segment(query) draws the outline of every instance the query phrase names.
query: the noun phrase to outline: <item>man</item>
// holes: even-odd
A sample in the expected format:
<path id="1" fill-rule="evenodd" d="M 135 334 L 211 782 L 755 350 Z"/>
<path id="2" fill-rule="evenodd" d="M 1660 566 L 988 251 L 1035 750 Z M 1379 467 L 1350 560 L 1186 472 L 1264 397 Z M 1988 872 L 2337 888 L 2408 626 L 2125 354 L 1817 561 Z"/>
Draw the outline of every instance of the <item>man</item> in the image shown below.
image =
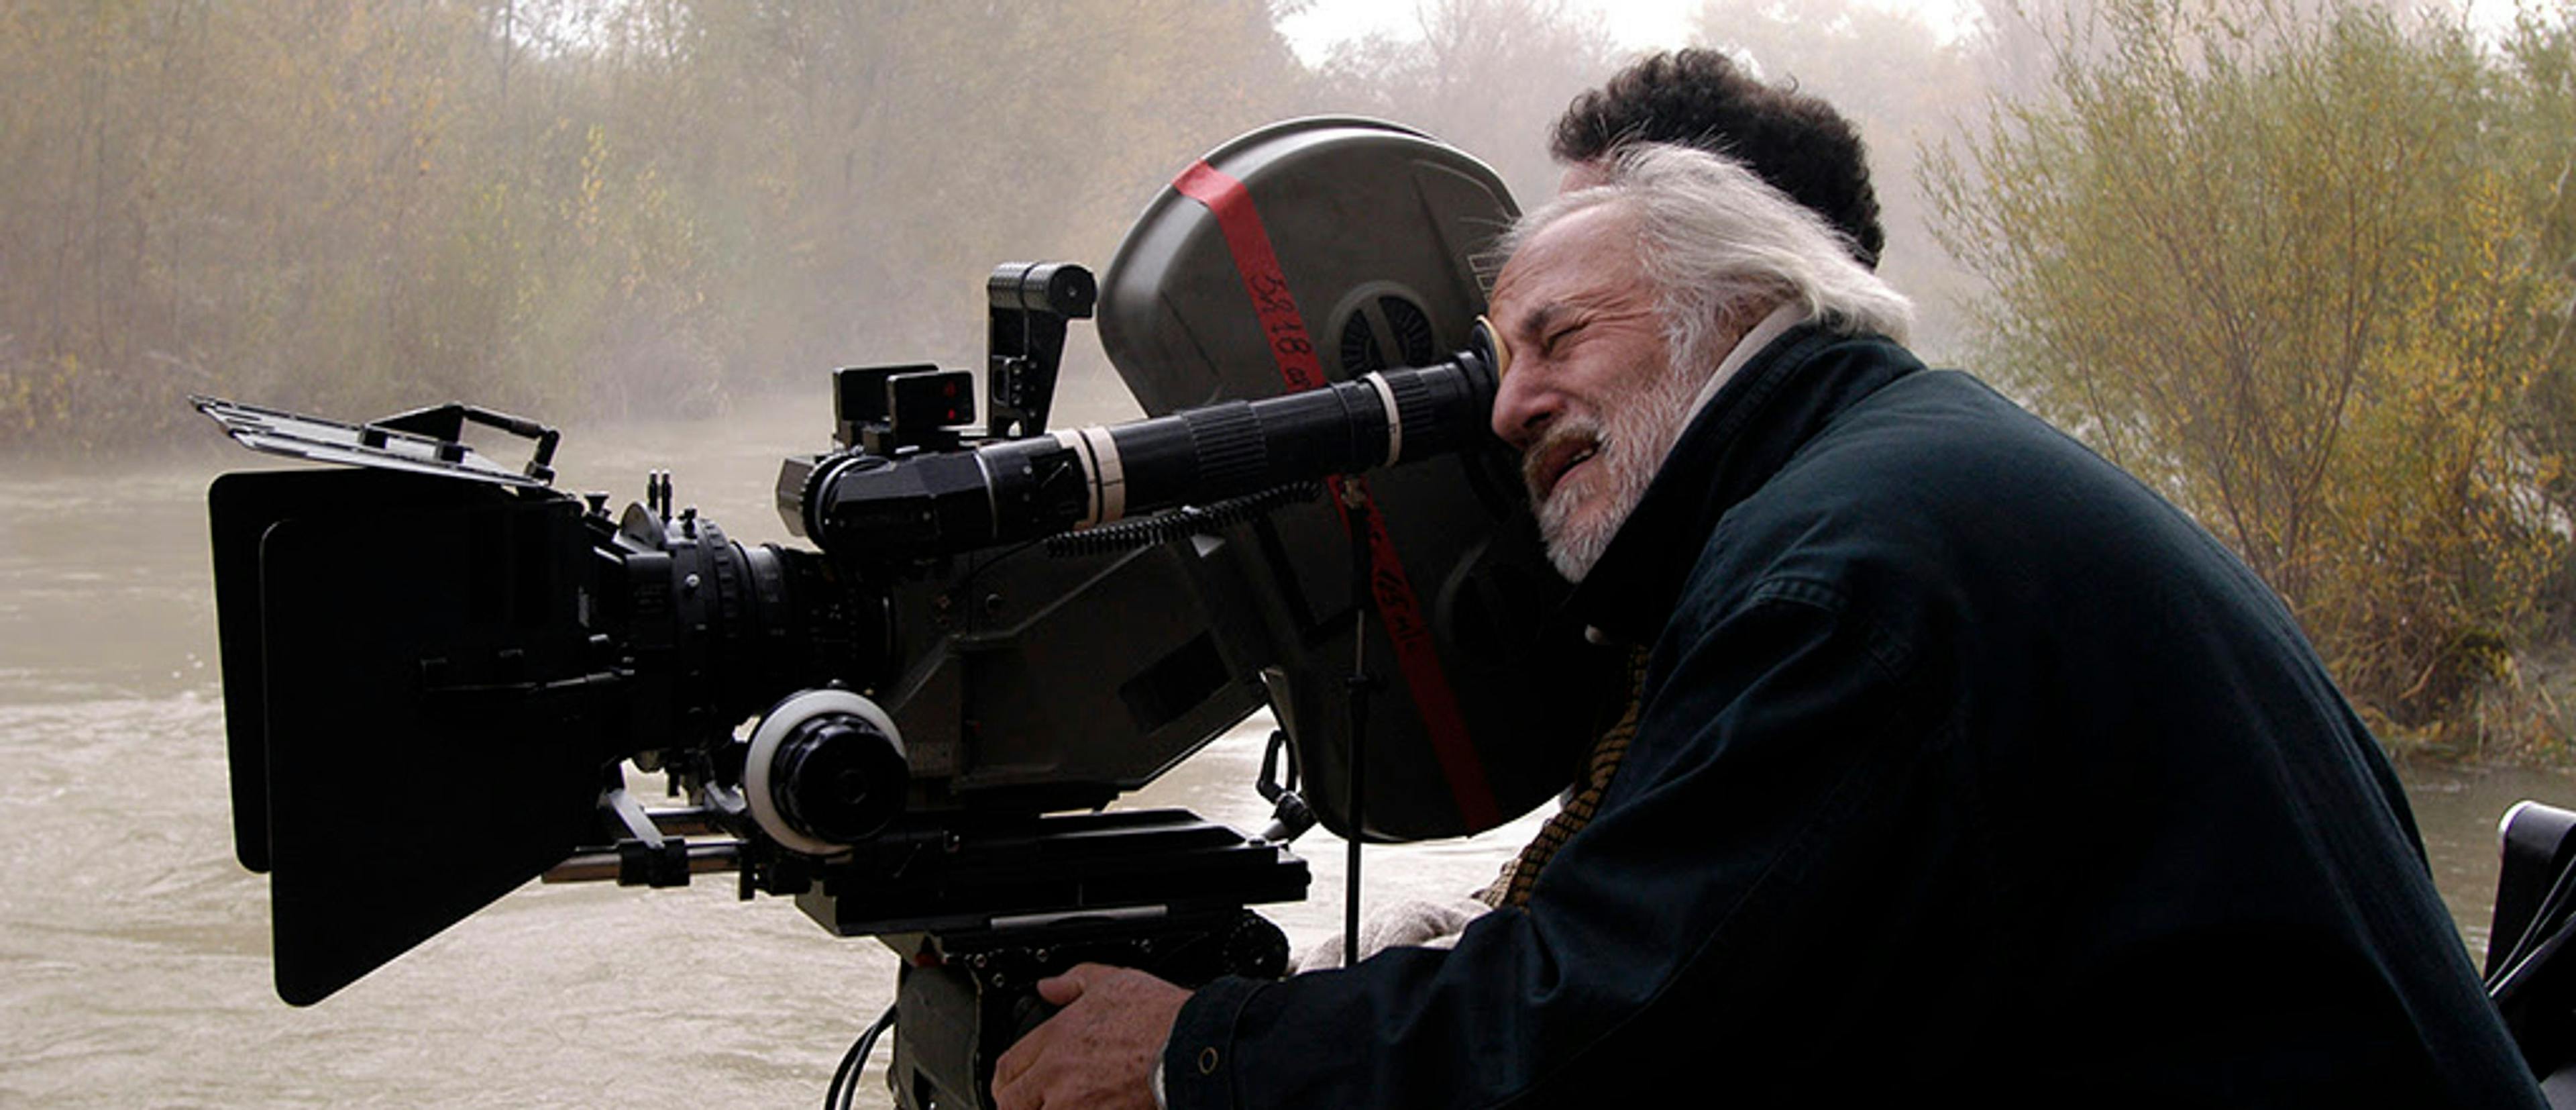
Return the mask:
<path id="1" fill-rule="evenodd" d="M 1566 167 L 1560 191 L 1573 191 L 1602 183 L 1615 154 L 1629 145 L 1653 142 L 1679 144 L 1734 158 L 1757 177 L 1828 221 L 1859 265 L 1874 269 L 1884 242 L 1864 145 L 1855 126 L 1823 99 L 1764 82 L 1745 72 L 1721 50 L 1687 48 L 1639 58 L 1596 89 L 1578 95 L 1551 127 L 1550 153 Z M 1448 945 L 1474 919 L 1493 907 L 1526 905 L 1536 880 L 1561 844 L 1590 820 L 1623 760 L 1637 721 L 1633 707 L 1599 738 L 1558 811 L 1487 887 L 1471 896 L 1445 900 L 1402 900 L 1375 908 L 1358 936 L 1362 956 L 1392 945 Z M 1299 962 L 1302 968 L 1338 967 L 1346 937 L 1326 937 Z"/>
<path id="2" fill-rule="evenodd" d="M 1980 1105 L 2540 1106 L 2534 1083 L 2490 1010 L 2431 886 L 2395 780 L 2277 599 L 2203 532 L 2136 482 L 1964 375 L 1925 370 L 1899 346 L 1906 304 L 1853 260 L 1819 220 L 1730 161 L 1650 146 L 1617 157 L 1598 186 L 1562 196 L 1516 228 L 1491 309 L 1508 354 L 1494 430 L 1521 450 L 1553 558 L 1580 586 L 1572 604 L 1607 635 L 1653 646 L 1635 743 L 1595 818 L 1566 842 L 1524 907 L 1485 915 L 1450 950 L 1392 949 L 1353 968 L 1265 984 L 1224 978 L 1192 994 L 1134 972 L 1083 967 L 1040 988 L 1065 1010 L 1001 1058 L 994 1085 L 1003 1108 L 1149 1105 L 1158 1061 L 1170 1107 L 1592 1105 L 1651 1099 L 1762 1105 L 1958 1099 Z"/>
<path id="3" fill-rule="evenodd" d="M 1617 151 L 1639 143 L 1675 143 L 1726 156 L 1830 223 L 1855 261 L 1873 270 L 1884 243 L 1864 145 L 1855 126 L 1823 99 L 1766 83 L 1745 72 L 1721 50 L 1687 48 L 1640 58 L 1597 88 L 1578 95 L 1551 127 L 1550 154 L 1567 166 L 1559 191 L 1570 192 L 1602 183 Z M 1562 843 L 1591 819 L 1625 757 L 1637 721 L 1633 701 L 1630 710 L 1598 739 L 1561 807 L 1486 889 L 1469 898 L 1445 902 L 1405 901 L 1379 909 L 1362 932 L 1362 953 L 1393 944 L 1445 944 L 1486 908 L 1525 905 L 1539 875 Z M 1306 957 L 1305 967 L 1338 965 L 1342 937 L 1328 938 Z M 1643 648 L 1633 663 L 1642 682 Z"/>
<path id="4" fill-rule="evenodd" d="M 1825 218 L 1845 238 L 1847 248 L 1863 266 L 1874 269 L 1885 242 L 1864 146 L 1856 127 L 1823 99 L 1766 83 L 1745 72 L 1724 51 L 1688 48 L 1641 58 L 1596 89 L 1578 95 L 1551 128 L 1550 152 L 1567 169 L 1559 191 L 1572 191 L 1600 183 L 1610 158 L 1623 147 L 1647 142 L 1686 145 L 1738 160 L 1765 182 Z"/>

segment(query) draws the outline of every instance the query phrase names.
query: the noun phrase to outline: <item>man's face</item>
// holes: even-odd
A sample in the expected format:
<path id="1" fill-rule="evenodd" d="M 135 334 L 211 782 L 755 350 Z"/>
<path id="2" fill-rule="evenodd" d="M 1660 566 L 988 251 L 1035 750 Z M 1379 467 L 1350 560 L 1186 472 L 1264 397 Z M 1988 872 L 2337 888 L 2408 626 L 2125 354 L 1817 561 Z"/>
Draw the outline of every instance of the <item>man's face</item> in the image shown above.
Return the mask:
<path id="1" fill-rule="evenodd" d="M 1497 278 L 1489 314 L 1513 354 L 1496 398 L 1492 425 L 1497 435 L 1523 452 L 1523 470 L 1551 559 L 1570 580 L 1581 581 L 1634 507 L 1674 442 L 1698 383 L 1690 374 L 1673 372 L 1654 293 L 1638 260 L 1634 219 L 1622 210 L 1605 205 L 1584 210 L 1543 228 L 1515 253 Z"/>

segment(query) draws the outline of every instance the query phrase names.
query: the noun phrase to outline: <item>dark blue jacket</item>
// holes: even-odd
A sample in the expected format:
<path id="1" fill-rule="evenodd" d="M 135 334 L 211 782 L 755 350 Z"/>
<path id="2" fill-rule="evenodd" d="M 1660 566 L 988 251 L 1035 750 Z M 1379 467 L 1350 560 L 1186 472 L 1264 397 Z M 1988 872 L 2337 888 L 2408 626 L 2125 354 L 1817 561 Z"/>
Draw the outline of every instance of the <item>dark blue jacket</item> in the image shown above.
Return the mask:
<path id="1" fill-rule="evenodd" d="M 1927 371 L 1891 342 L 1798 328 L 1766 347 L 1698 417 L 1573 602 L 1593 625 L 1653 646 L 1641 726 L 1599 813 L 1545 868 L 1528 909 L 1487 915 L 1451 951 L 1395 950 L 1353 968 L 1269 984 L 1224 979 L 1197 993 L 1177 1021 L 1165 1061 L 1171 1106 L 1832 1105 L 1953 1095 L 1977 1105 L 2537 1107 L 2537 1089 L 2490 1008 L 2431 883 L 2399 784 L 2280 601 L 2211 537 L 2133 479 L 1963 374 Z"/>

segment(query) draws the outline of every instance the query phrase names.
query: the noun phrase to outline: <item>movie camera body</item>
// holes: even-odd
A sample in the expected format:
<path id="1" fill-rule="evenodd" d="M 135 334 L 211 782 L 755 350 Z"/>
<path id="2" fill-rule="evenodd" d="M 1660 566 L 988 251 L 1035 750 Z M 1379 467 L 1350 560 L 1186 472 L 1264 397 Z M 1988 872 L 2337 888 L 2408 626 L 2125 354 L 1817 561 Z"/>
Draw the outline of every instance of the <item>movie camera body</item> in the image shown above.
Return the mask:
<path id="1" fill-rule="evenodd" d="M 893 1083 L 905 1106 L 983 1106 L 992 1058 L 1037 1019 L 1034 979 L 1084 960 L 1139 966 L 1178 982 L 1281 973 L 1286 941 L 1248 906 L 1303 897 L 1307 869 L 1274 835 L 1250 836 L 1179 811 L 1103 810 L 1267 704 L 1321 819 L 1357 839 L 1407 839 L 1489 828 L 1562 787 L 1597 716 L 1615 709 L 1617 667 L 1564 622 L 1508 454 L 1484 432 L 1494 386 L 1472 256 L 1510 217 L 1510 198 L 1480 163 L 1414 132 L 1373 121 L 1323 119 L 1275 125 L 1212 152 L 1151 206 L 1112 262 L 1105 291 L 1072 264 L 1005 265 L 991 275 L 986 424 L 976 430 L 972 374 L 918 365 L 835 372 L 833 450 L 786 459 L 776 493 L 786 528 L 816 548 L 735 542 L 656 474 L 623 512 L 551 488 L 555 431 L 461 404 L 353 425 L 205 398 L 199 406 L 252 448 L 355 467 L 226 474 L 210 492 L 238 858 L 271 876 L 278 991 L 290 1003 L 315 1002 L 537 875 L 668 887 L 733 870 L 743 896 L 786 895 L 833 934 L 880 936 L 904 954 Z M 1112 361 L 1153 417 L 1115 427 L 1047 428 L 1069 324 L 1096 314 Z M 468 423 L 529 439 L 530 461 L 513 470 L 464 444 Z M 626 788 L 626 764 L 663 774 L 677 803 L 649 808 Z M 1376 675 L 1381 694 L 1349 700 L 1355 677 Z M 1354 229 L 1393 218 L 1408 234 Z"/>

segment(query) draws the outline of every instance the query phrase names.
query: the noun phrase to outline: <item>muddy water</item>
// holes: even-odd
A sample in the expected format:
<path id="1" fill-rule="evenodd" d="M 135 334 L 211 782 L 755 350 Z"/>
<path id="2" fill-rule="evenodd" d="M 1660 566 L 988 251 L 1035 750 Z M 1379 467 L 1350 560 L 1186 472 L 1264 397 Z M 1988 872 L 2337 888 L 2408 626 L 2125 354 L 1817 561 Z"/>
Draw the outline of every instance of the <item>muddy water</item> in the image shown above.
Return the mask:
<path id="1" fill-rule="evenodd" d="M 203 504 L 204 485 L 220 470 L 258 465 L 251 455 L 227 450 L 144 470 L 0 474 L 0 838 L 0 1106 L 798 1106 L 819 1100 L 843 1045 L 890 1000 L 894 961 L 875 942 L 833 940 L 780 899 L 739 905 L 722 880 L 679 892 L 536 886 L 509 897 L 315 1008 L 289 1009 L 270 990 L 265 882 L 232 862 Z M 718 427 L 629 427 L 567 435 L 563 486 L 636 495 L 648 466 L 676 470 L 680 493 L 748 542 L 781 537 L 768 497 L 778 455 L 825 439 L 825 419 L 803 405 L 771 405 Z M 2408 779 L 2442 887 L 2473 949 L 2484 945 L 2496 815 L 2521 796 L 2576 803 L 2576 784 L 2553 774 L 2411 769 Z M 1371 899 L 1445 896 L 1479 886 L 1534 827 L 1533 817 L 1473 841 L 1372 851 L 1368 859 Z M 1135 799 L 1257 828 L 1267 811 L 1249 789 L 1262 729 L 1257 723 L 1221 740 Z M 1342 847 L 1319 831 L 1298 845 L 1315 869 L 1314 898 L 1271 912 L 1301 947 L 1340 927 Z M 874 1071 L 862 1087 L 863 1106 L 886 1103 Z"/>

